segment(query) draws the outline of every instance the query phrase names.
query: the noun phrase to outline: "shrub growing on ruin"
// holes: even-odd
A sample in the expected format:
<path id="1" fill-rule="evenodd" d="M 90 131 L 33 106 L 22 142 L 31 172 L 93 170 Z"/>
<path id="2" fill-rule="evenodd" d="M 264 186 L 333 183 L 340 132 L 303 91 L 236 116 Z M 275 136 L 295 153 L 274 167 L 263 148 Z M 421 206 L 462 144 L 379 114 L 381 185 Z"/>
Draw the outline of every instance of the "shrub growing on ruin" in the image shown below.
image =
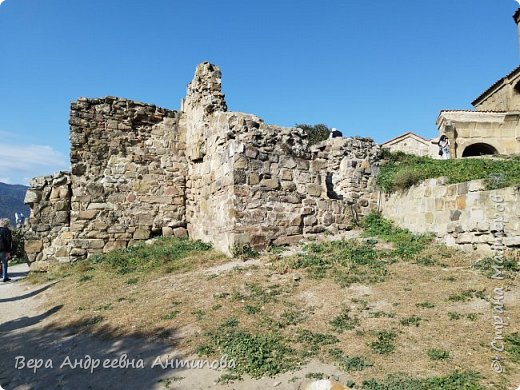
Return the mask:
<path id="1" fill-rule="evenodd" d="M 331 131 L 327 125 L 323 124 L 310 125 L 306 124 L 296 124 L 295 127 L 301 128 L 306 133 L 308 137 L 309 145 L 312 145 L 328 139 Z"/>
<path id="2" fill-rule="evenodd" d="M 24 249 L 24 237 L 23 233 L 21 229 L 12 229 L 12 233 L 13 249 L 12 255 L 14 262 L 22 262 L 27 261 L 26 259 L 26 255 Z"/>

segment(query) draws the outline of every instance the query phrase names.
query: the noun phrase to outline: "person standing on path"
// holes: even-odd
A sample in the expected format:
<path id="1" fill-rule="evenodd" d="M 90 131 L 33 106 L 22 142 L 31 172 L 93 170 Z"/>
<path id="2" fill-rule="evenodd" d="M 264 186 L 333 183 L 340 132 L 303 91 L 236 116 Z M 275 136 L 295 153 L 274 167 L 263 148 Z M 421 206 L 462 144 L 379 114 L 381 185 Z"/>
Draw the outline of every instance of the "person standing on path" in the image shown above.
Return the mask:
<path id="1" fill-rule="evenodd" d="M 2 281 L 6 282 L 10 280 L 8 276 L 8 261 L 10 260 L 12 251 L 12 235 L 10 229 L 8 228 L 9 224 L 9 219 L 0 219 L 0 259 L 2 263 Z"/>

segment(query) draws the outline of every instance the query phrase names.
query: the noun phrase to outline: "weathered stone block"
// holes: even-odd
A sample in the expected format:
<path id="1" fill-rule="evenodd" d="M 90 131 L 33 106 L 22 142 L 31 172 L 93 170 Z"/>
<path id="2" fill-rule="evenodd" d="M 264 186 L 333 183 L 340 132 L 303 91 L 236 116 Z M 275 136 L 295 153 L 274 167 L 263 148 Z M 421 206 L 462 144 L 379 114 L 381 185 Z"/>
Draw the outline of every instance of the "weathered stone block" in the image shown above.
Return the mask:
<path id="1" fill-rule="evenodd" d="M 43 241 L 41 240 L 26 240 L 24 246 L 26 252 L 29 253 L 40 253 L 43 248 Z"/>
<path id="2" fill-rule="evenodd" d="M 246 157 L 242 156 L 238 156 L 236 160 L 234 161 L 233 166 L 234 169 L 246 169 L 248 165 L 248 161 Z"/>
<path id="3" fill-rule="evenodd" d="M 258 150 L 257 149 L 253 147 L 247 146 L 245 149 L 245 155 L 250 158 L 254 159 L 256 158 L 258 154 Z"/>
<path id="4" fill-rule="evenodd" d="M 71 232 L 65 232 L 61 233 L 61 238 L 64 240 L 70 240 L 74 238 L 74 234 Z"/>
<path id="5" fill-rule="evenodd" d="M 107 242 L 103 248 L 103 253 L 105 253 L 116 250 L 126 248 L 127 244 L 127 242 L 123 240 L 114 240 L 116 241 L 111 241 Z"/>
<path id="6" fill-rule="evenodd" d="M 293 175 L 291 170 L 287 169 L 281 169 L 280 174 L 281 172 L 281 179 L 284 180 L 290 181 L 293 180 Z"/>
<path id="7" fill-rule="evenodd" d="M 333 224 L 335 220 L 333 214 L 329 212 L 325 212 L 323 215 L 322 220 L 324 225 L 327 226 Z"/>
<path id="8" fill-rule="evenodd" d="M 478 221 L 477 224 L 477 230 L 480 232 L 486 232 L 490 230 L 490 225 L 488 222 Z"/>
<path id="9" fill-rule="evenodd" d="M 284 202 L 291 204 L 299 204 L 301 203 L 301 199 L 300 196 L 296 195 L 288 195 L 282 198 Z"/>
<path id="10" fill-rule="evenodd" d="M 133 234 L 133 239 L 136 240 L 146 240 L 150 238 L 151 232 L 149 229 L 137 229 Z"/>
<path id="11" fill-rule="evenodd" d="M 450 221 L 459 221 L 461 214 L 462 214 L 460 210 L 451 210 L 450 213 Z"/>
<path id="12" fill-rule="evenodd" d="M 280 166 L 284 168 L 292 169 L 296 168 L 297 165 L 294 159 L 290 157 L 289 158 L 285 158 L 280 161 Z"/>
<path id="13" fill-rule="evenodd" d="M 41 191 L 30 189 L 25 193 L 24 203 L 31 205 L 35 203 L 38 203 L 41 199 L 42 195 Z"/>
<path id="14" fill-rule="evenodd" d="M 30 266 L 30 271 L 33 272 L 47 272 L 49 268 L 50 264 L 48 261 L 35 261 L 37 262 L 32 262 Z"/>
<path id="15" fill-rule="evenodd" d="M 105 241 L 102 239 L 88 239 L 90 240 L 85 240 L 87 241 L 87 245 L 86 249 L 103 249 L 105 245 Z"/>
<path id="16" fill-rule="evenodd" d="M 87 210 L 112 210 L 114 207 L 114 205 L 107 203 L 90 203 L 87 208 Z"/>
<path id="17" fill-rule="evenodd" d="M 295 245 L 304 240 L 304 236 L 302 235 L 292 235 L 294 236 L 280 237 L 276 239 L 272 242 L 276 245 L 284 246 L 287 245 Z"/>
<path id="18" fill-rule="evenodd" d="M 41 233 L 43 232 L 47 232 L 51 230 L 51 226 L 47 224 L 39 224 L 41 225 L 37 225 L 34 227 L 34 231 Z"/>
<path id="19" fill-rule="evenodd" d="M 65 200 L 61 200 L 63 201 L 58 201 L 54 206 L 55 210 L 58 211 L 69 211 L 70 209 L 70 202 Z"/>
<path id="20" fill-rule="evenodd" d="M 182 227 L 178 227 L 173 230 L 173 232 L 174 236 L 179 238 L 183 238 L 188 236 L 188 232 L 186 228 Z"/>
<path id="21" fill-rule="evenodd" d="M 297 187 L 295 183 L 288 181 L 282 181 L 281 183 L 281 187 L 284 191 L 291 192 L 296 191 L 297 189 Z"/>
<path id="22" fill-rule="evenodd" d="M 505 237 L 503 240 L 503 244 L 509 247 L 520 247 L 520 236 L 515 236 L 513 237 Z"/>
<path id="23" fill-rule="evenodd" d="M 484 181 L 482 180 L 475 180 L 468 183 L 468 191 L 471 192 L 484 191 L 486 190 L 486 186 Z"/>
<path id="24" fill-rule="evenodd" d="M 313 160 L 310 164 L 310 170 L 313 172 L 321 172 L 326 169 L 327 165 L 327 160 L 323 159 L 315 159 L 317 160 Z M 342 163 L 340 164 L 343 164 L 343 160 Z"/>
<path id="25" fill-rule="evenodd" d="M 233 177 L 233 184 L 237 185 L 246 184 L 247 179 L 247 175 L 245 171 L 243 170 L 235 170 Z"/>
<path id="26" fill-rule="evenodd" d="M 269 178 L 271 179 L 262 179 L 260 183 L 260 185 L 274 190 L 280 188 L 280 183 L 278 179 L 274 178 Z"/>
<path id="27" fill-rule="evenodd" d="M 169 227 L 162 227 L 162 236 L 167 237 L 169 237 L 173 236 L 173 228 Z"/>
<path id="28" fill-rule="evenodd" d="M 317 224 L 317 219 L 315 215 L 307 215 L 309 216 L 305 216 L 303 220 L 305 226 L 313 226 Z"/>
<path id="29" fill-rule="evenodd" d="M 260 178 L 258 174 L 254 173 L 251 173 L 248 178 L 248 184 L 252 186 L 256 185 L 260 182 Z"/>
<path id="30" fill-rule="evenodd" d="M 310 196 L 314 196 L 317 197 L 321 196 L 322 190 L 322 189 L 321 185 L 313 184 L 309 184 L 306 186 L 307 192 Z"/>
<path id="31" fill-rule="evenodd" d="M 69 220 L 69 212 L 65 211 L 57 211 L 55 215 L 54 222 L 54 224 L 67 224 Z"/>
<path id="32" fill-rule="evenodd" d="M 465 244 L 472 243 L 474 239 L 474 237 L 472 234 L 468 233 L 462 233 L 455 239 L 456 244 Z"/>
<path id="33" fill-rule="evenodd" d="M 457 194 L 460 195 L 464 195 L 468 193 L 468 182 L 464 183 L 457 184 Z"/>
<path id="34" fill-rule="evenodd" d="M 78 214 L 79 219 L 90 220 L 94 219 L 98 214 L 100 212 L 96 210 L 82 210 L 80 211 L 79 212 L 79 216 Z"/>
<path id="35" fill-rule="evenodd" d="M 57 250 L 56 251 L 55 256 L 63 258 L 68 257 L 69 253 L 69 248 L 67 247 L 59 247 L 55 249 Z"/>
<path id="36" fill-rule="evenodd" d="M 456 203 L 457 209 L 462 210 L 464 210 L 466 207 L 466 197 L 464 196 L 458 196 L 456 199 Z"/>

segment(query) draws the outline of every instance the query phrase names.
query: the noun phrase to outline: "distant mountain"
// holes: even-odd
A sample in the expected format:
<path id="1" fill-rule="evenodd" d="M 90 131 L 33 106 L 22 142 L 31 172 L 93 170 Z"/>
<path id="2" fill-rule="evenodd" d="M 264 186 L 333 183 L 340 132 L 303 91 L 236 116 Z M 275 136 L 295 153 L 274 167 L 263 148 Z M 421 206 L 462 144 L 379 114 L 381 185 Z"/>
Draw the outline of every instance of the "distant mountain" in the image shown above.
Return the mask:
<path id="1" fill-rule="evenodd" d="M 0 183 L 0 218 L 9 218 L 12 226 L 15 226 L 15 212 L 22 213 L 27 217 L 29 216 L 30 208 L 25 205 L 23 201 L 28 187 L 21 185 L 9 185 L 4 183 Z"/>

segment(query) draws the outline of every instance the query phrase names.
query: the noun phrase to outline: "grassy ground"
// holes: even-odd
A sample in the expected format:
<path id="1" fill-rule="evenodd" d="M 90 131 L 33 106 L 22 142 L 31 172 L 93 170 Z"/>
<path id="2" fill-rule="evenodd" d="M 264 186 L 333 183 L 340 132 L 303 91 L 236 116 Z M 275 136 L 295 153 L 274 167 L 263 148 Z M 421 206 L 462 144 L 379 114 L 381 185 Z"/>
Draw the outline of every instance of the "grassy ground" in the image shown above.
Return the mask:
<path id="1" fill-rule="evenodd" d="M 96 257 L 75 265 L 58 267 L 49 273 L 30 276 L 34 282 L 57 279 L 49 304 L 63 303 L 65 307 L 57 313 L 52 327 L 75 327 L 81 331 L 103 334 L 104 329 L 118 329 L 121 334 L 138 334 L 175 343 L 186 354 L 220 358 L 224 353 L 237 361 L 236 369 L 220 378 L 224 383 L 248 375 L 254 377 L 271 376 L 303 365 L 312 358 L 335 365 L 349 375 L 349 385 L 364 389 L 473 389 L 490 388 L 507 389 L 520 382 L 520 289 L 518 283 L 519 263 L 512 260 L 508 263 L 508 278 L 499 284 L 506 289 L 506 306 L 508 322 L 504 375 L 495 375 L 489 366 L 494 354 L 489 344 L 494 337 L 492 296 L 498 281 L 490 279 L 490 260 L 476 259 L 436 244 L 427 236 L 414 236 L 373 214 L 363 222 L 365 231 L 359 239 L 309 244 L 296 253 L 286 255 L 280 248 L 260 257 L 257 265 L 249 268 L 225 270 L 228 260 L 202 243 L 179 240 L 160 240 L 156 244 Z M 323 373 L 312 373 L 312 377 L 319 378 Z"/>
<path id="2" fill-rule="evenodd" d="M 377 181 L 381 189 L 390 192 L 405 189 L 426 179 L 444 176 L 448 177 L 450 183 L 456 183 L 485 178 L 488 188 L 493 189 L 516 185 L 520 186 L 520 157 L 511 158 L 493 159 L 486 158 L 470 159 L 436 160 L 428 157 L 420 157 L 399 152 L 397 153 L 386 153 L 387 163 L 382 166 Z"/>

